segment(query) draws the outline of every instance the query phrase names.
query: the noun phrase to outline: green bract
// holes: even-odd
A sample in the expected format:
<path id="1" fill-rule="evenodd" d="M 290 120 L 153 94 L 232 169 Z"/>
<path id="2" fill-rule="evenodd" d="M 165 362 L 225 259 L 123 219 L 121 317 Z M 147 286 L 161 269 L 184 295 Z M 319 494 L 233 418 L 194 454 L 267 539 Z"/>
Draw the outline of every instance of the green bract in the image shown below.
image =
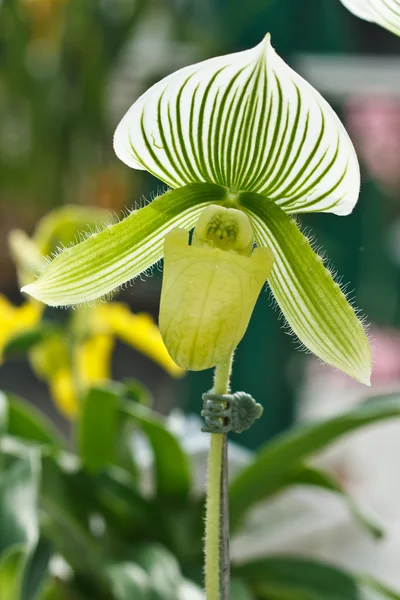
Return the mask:
<path id="1" fill-rule="evenodd" d="M 341 0 L 344 5 L 355 15 L 365 20 L 376 23 L 400 36 L 400 0 Z"/>
<path id="2" fill-rule="evenodd" d="M 288 214 L 311 212 L 332 212 L 339 215 L 349 214 L 357 201 L 360 181 L 357 158 L 347 134 L 336 115 L 323 98 L 276 55 L 267 36 L 263 42 L 251 50 L 216 58 L 183 69 L 158 82 L 134 104 L 118 126 L 115 136 L 115 149 L 118 156 L 131 167 L 147 170 L 174 188 L 117 224 L 66 250 L 50 263 L 35 283 L 25 287 L 24 291 L 51 305 L 75 304 L 96 299 L 138 275 L 161 258 L 166 234 L 176 227 L 192 230 L 206 206 L 211 204 L 239 209 L 248 215 L 258 246 L 269 246 L 274 253 L 275 261 L 269 283 L 273 293 L 294 332 L 305 345 L 325 361 L 364 383 L 369 383 L 371 361 L 369 345 L 361 324 L 340 289 Z"/>

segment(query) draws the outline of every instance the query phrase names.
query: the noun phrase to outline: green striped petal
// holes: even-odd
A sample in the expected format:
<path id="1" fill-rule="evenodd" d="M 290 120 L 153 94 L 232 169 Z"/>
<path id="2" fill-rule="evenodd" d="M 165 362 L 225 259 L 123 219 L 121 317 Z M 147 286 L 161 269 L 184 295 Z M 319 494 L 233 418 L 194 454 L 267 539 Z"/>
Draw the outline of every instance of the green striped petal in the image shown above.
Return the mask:
<path id="1" fill-rule="evenodd" d="M 169 191 L 144 208 L 134 211 L 126 218 L 116 224 L 107 226 L 101 232 L 93 234 L 86 240 L 74 246 L 67 248 L 51 261 L 37 280 L 21 290 L 51 306 L 61 306 L 78 304 L 92 301 L 109 293 L 141 273 L 162 258 L 165 234 L 175 227 L 190 229 L 194 227 L 200 214 L 206 206 L 224 199 L 227 192 L 218 186 L 207 184 L 192 184 L 178 190 Z"/>
<path id="2" fill-rule="evenodd" d="M 255 192 L 272 199 L 288 213 L 324 211 L 343 215 L 350 213 L 357 201 L 359 190 L 359 168 L 353 146 L 337 116 L 321 95 L 284 63 L 271 46 L 269 34 L 259 45 L 250 50 L 211 59 L 180 70 L 156 84 L 134 103 L 117 128 L 114 140 L 115 150 L 120 159 L 133 168 L 147 170 L 174 188 L 193 182 L 212 182 L 226 187 L 233 193 L 244 191 Z"/>
<path id="3" fill-rule="evenodd" d="M 252 221 L 257 244 L 270 247 L 275 257 L 275 263 L 268 282 L 275 297 L 291 328 L 303 344 L 325 362 L 336 367 L 362 383 L 369 385 L 371 369 L 371 354 L 369 344 L 361 323 L 347 301 L 338 284 L 334 282 L 329 271 L 324 266 L 321 258 L 312 249 L 308 240 L 299 230 L 294 220 L 287 215 L 273 202 L 266 202 L 257 195 L 246 193 L 239 196 L 240 205 Z"/>
<path id="4" fill-rule="evenodd" d="M 376 23 L 389 30 L 400 37 L 400 0 L 341 0 L 344 6 L 357 16 L 365 20 Z"/>

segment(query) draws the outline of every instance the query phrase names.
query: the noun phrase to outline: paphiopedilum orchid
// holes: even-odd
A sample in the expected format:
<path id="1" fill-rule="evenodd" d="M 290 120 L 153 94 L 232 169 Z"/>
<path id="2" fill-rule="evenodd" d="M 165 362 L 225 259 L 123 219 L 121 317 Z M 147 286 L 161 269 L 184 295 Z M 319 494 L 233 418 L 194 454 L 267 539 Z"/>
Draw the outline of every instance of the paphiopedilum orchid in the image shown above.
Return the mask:
<path id="1" fill-rule="evenodd" d="M 118 126 L 115 136 L 115 150 L 120 159 L 133 168 L 147 170 L 172 188 L 145 207 L 135 211 L 122 221 L 65 250 L 50 263 L 35 282 L 25 287 L 24 291 L 50 305 L 64 305 L 88 302 L 105 295 L 146 270 L 163 256 L 164 248 L 180 246 L 184 257 L 188 247 L 181 235 L 170 231 L 178 227 L 191 231 L 207 206 L 214 205 L 242 212 L 231 229 L 225 222 L 221 237 L 233 235 L 231 248 L 218 247 L 244 259 L 239 241 L 249 222 L 251 231 L 246 243 L 246 260 L 250 260 L 253 236 L 258 247 L 272 250 L 274 264 L 268 282 L 274 296 L 293 331 L 305 346 L 323 360 L 365 383 L 369 383 L 371 364 L 370 349 L 362 325 L 341 290 L 290 215 L 312 212 L 330 212 L 340 215 L 349 215 L 357 201 L 360 182 L 357 158 L 349 137 L 335 113 L 319 93 L 286 65 L 273 49 L 268 35 L 259 45 L 250 50 L 211 59 L 180 70 L 157 83 L 135 102 Z M 201 276 L 194 260 L 184 266 L 192 282 Z M 273 264 L 269 255 L 265 256 L 263 281 L 258 283 L 260 289 Z M 181 288 L 177 288 L 176 312 L 185 304 Z M 216 238 L 212 215 L 204 234 Z M 243 299 L 252 282 L 243 280 Z M 222 267 L 211 254 L 209 261 L 215 260 L 216 272 Z M 203 244 L 213 246 L 212 240 L 203 238 Z M 240 278 L 247 268 L 241 263 Z M 162 284 L 167 288 L 172 280 Z"/>
<path id="2" fill-rule="evenodd" d="M 355 15 L 365 20 L 378 24 L 399 36 L 400 36 L 400 0 L 341 0 L 344 5 Z"/>

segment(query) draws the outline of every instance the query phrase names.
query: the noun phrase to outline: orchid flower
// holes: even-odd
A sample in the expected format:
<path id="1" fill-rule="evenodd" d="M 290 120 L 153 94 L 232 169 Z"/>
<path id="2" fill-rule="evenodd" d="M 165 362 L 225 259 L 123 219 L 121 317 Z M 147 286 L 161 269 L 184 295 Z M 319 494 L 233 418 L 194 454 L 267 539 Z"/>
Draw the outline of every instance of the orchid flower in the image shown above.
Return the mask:
<path id="1" fill-rule="evenodd" d="M 382 26 L 400 37 L 400 0 L 341 0 L 344 6 L 355 15 L 367 21 L 373 22 Z"/>
<path id="2" fill-rule="evenodd" d="M 172 188 L 143 208 L 132 212 L 128 217 L 62 252 L 47 266 L 36 281 L 22 290 L 50 305 L 71 305 L 93 301 L 109 293 L 145 271 L 163 257 L 165 237 L 176 227 L 191 231 L 208 205 L 235 209 L 245 214 L 250 222 L 257 246 L 270 248 L 275 261 L 267 283 L 292 330 L 305 346 L 323 360 L 368 385 L 371 367 L 370 348 L 361 323 L 341 290 L 291 216 L 309 212 L 330 212 L 344 216 L 351 212 L 358 199 L 360 180 L 357 158 L 347 133 L 329 104 L 275 53 L 268 36 L 253 49 L 212 59 L 181 69 L 156 84 L 134 103 L 117 128 L 114 142 L 116 154 L 130 167 L 149 171 Z"/>

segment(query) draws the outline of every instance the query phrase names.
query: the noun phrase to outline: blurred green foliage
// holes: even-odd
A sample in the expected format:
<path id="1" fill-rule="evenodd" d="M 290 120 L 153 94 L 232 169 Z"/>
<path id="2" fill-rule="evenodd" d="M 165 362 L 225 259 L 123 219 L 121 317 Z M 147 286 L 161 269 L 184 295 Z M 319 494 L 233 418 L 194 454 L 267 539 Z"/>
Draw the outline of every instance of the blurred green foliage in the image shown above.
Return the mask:
<path id="1" fill-rule="evenodd" d="M 73 448 L 37 410 L 13 394 L 1 393 L 0 399 L 0 597 L 9 600 L 196 600 L 201 599 L 202 575 L 202 540 L 204 497 L 193 495 L 191 459 L 165 422 L 147 406 L 148 395 L 139 384 L 111 384 L 90 389 L 85 397 L 75 429 Z M 304 461 L 345 433 L 372 423 L 400 415 L 400 397 L 393 395 L 374 399 L 342 416 L 324 422 L 297 428 L 265 445 L 236 477 L 230 486 L 231 527 L 234 535 L 244 529 L 249 509 L 300 482 L 311 487 L 328 489 L 348 502 L 346 492 L 326 474 L 311 469 Z M 232 600 L 360 600 L 362 586 L 379 588 L 384 598 L 394 594 L 380 583 L 302 557 L 266 555 L 232 564 Z M 376 528 L 354 503 L 348 506 L 369 535 L 377 535 Z M 146 438 L 152 455 L 151 485 L 141 449 Z"/>
<path id="2" fill-rule="evenodd" d="M 132 2 L 101 2 L 90 0 L 84 2 L 45 0 L 8 0 L 0 5 L 0 109 L 2 116 L 0 131 L 0 160 L 3 199 L 14 202 L 34 202 L 43 204 L 47 208 L 64 202 L 67 198 L 76 200 L 78 188 L 84 173 L 106 165 L 112 156 L 112 128 L 107 120 L 106 101 L 109 72 L 128 36 L 131 36 L 145 4 L 143 0 Z"/>

